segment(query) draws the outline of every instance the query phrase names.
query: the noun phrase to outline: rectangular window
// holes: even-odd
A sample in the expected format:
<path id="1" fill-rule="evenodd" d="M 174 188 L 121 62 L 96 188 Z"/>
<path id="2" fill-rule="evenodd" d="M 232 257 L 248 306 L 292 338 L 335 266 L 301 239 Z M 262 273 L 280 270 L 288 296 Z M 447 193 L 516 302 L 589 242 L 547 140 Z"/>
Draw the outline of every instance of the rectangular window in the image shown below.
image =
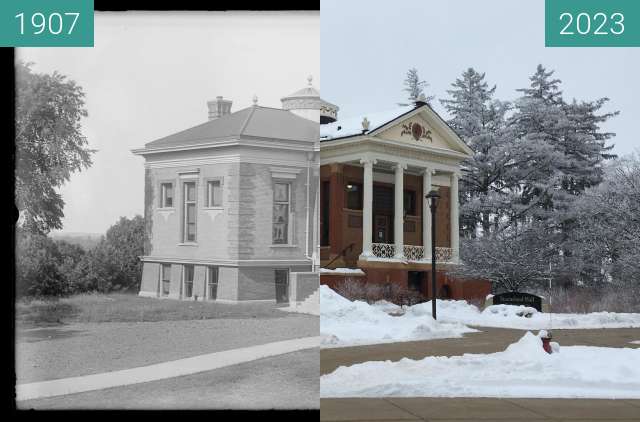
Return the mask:
<path id="1" fill-rule="evenodd" d="M 273 221 L 273 244 L 288 244 L 289 228 L 290 196 L 290 185 L 286 183 L 274 183 L 274 190 Z"/>
<path id="2" fill-rule="evenodd" d="M 161 267 L 162 294 L 162 296 L 168 296 L 170 291 L 171 273 L 171 264 L 162 264 Z"/>
<path id="3" fill-rule="evenodd" d="M 347 208 L 355 210 L 361 210 L 363 206 L 363 198 L 362 183 L 356 183 L 350 182 L 346 185 L 347 199 Z"/>
<path id="4" fill-rule="evenodd" d="M 210 266 L 207 272 L 207 295 L 208 299 L 213 300 L 217 299 L 218 275 L 218 271 L 219 271 L 218 267 L 214 267 Z"/>
<path id="5" fill-rule="evenodd" d="M 416 192 L 411 190 L 405 190 L 403 200 L 404 198 L 404 209 L 405 215 L 416 215 Z"/>
<path id="6" fill-rule="evenodd" d="M 222 207 L 222 193 L 221 184 L 220 180 L 212 180 L 207 182 L 207 207 Z"/>
<path id="7" fill-rule="evenodd" d="M 173 183 L 161 183 L 160 200 L 160 208 L 173 208 Z"/>
<path id="8" fill-rule="evenodd" d="M 197 211 L 196 204 L 196 182 L 185 182 L 183 191 L 184 201 L 184 211 L 183 242 L 196 242 L 196 215 Z"/>
<path id="9" fill-rule="evenodd" d="M 193 293 L 194 265 L 184 265 L 184 298 L 191 298 Z"/>

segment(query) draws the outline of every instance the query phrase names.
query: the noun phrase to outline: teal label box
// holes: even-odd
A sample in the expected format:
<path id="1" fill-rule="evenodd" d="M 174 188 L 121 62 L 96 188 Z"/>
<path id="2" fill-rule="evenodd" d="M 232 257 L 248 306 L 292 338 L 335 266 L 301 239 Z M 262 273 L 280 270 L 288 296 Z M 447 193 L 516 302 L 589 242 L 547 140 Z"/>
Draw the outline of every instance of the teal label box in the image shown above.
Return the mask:
<path id="1" fill-rule="evenodd" d="M 0 47 L 94 47 L 94 0 L 0 0 Z"/>
<path id="2" fill-rule="evenodd" d="M 545 47 L 640 47 L 640 0 L 545 0 Z"/>

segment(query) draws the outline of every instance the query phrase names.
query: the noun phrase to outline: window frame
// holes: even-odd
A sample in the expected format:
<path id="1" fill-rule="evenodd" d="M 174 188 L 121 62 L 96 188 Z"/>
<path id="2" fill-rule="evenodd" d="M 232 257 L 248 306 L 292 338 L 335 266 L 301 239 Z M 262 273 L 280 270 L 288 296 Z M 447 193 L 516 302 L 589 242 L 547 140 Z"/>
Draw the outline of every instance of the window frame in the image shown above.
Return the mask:
<path id="1" fill-rule="evenodd" d="M 192 263 L 183 265 L 182 284 L 183 285 L 182 294 L 183 298 L 190 299 L 194 297 L 193 287 L 195 276 L 195 267 Z M 191 280 L 187 282 L 187 276 L 188 268 L 192 269 L 191 270 Z M 191 295 L 189 296 L 186 295 L 187 289 L 187 284 L 190 284 L 190 291 Z"/>
<path id="2" fill-rule="evenodd" d="M 404 189 L 403 192 L 403 211 L 404 215 L 411 216 L 417 216 L 417 194 L 416 190 L 412 189 Z M 410 210 L 405 209 L 406 202 L 406 198 L 411 197 L 411 194 L 413 197 L 413 208 L 414 209 Z M 411 211 L 413 212 L 408 212 Z"/>
<path id="3" fill-rule="evenodd" d="M 205 288 L 206 300 L 216 300 L 217 296 L 219 281 L 219 266 L 215 266 L 207 265 L 206 283 Z M 211 294 L 211 285 L 215 285 L 216 295 L 212 299 Z M 215 272 L 215 283 L 212 283 L 212 276 Z"/>
<path id="4" fill-rule="evenodd" d="M 224 198 L 223 187 L 223 177 L 216 177 L 214 178 L 208 178 L 204 180 L 205 192 L 205 209 L 221 209 L 224 207 L 224 203 L 223 198 Z M 219 204 L 214 204 L 210 202 L 212 198 L 210 187 L 211 183 L 212 184 L 216 182 L 218 182 L 219 186 L 220 197 L 219 200 Z"/>
<path id="5" fill-rule="evenodd" d="M 351 210 L 362 211 L 364 202 L 363 197 L 363 183 L 355 181 L 348 181 L 345 185 L 345 208 Z M 353 193 L 357 193 L 357 197 L 359 208 L 353 208 L 350 206 L 349 199 Z M 355 191 L 348 191 L 347 188 L 348 185 L 352 185 L 358 189 Z"/>
<path id="6" fill-rule="evenodd" d="M 272 245 L 279 246 L 283 246 L 291 245 L 292 233 L 292 201 L 292 183 L 289 181 L 276 180 L 273 182 L 272 209 Z M 276 242 L 274 236 L 273 228 L 276 223 L 274 220 L 275 209 L 276 205 L 287 205 L 286 222 L 285 226 L 286 228 L 286 233 L 284 242 Z M 275 185 L 287 185 L 287 201 L 276 201 L 275 192 L 276 192 Z"/>
<path id="7" fill-rule="evenodd" d="M 167 297 L 170 295 L 171 277 L 172 264 L 160 263 L 160 288 L 159 297 Z M 165 292 L 165 283 L 169 283 L 167 285 L 166 295 Z M 167 267 L 169 271 L 164 271 Z"/>
<path id="8" fill-rule="evenodd" d="M 160 202 L 158 209 L 175 209 L 175 184 L 173 180 L 160 180 L 159 196 Z M 171 185 L 172 194 L 171 198 L 172 202 L 172 206 L 166 206 L 166 202 L 165 185 Z"/>
<path id="9" fill-rule="evenodd" d="M 197 230 L 198 198 L 198 185 L 197 180 L 182 180 L 182 211 L 183 215 L 182 222 L 182 242 L 186 244 L 193 244 L 197 243 L 198 236 L 197 235 Z M 194 209 L 194 236 L 193 240 L 188 239 L 188 225 L 190 224 L 188 221 L 188 205 L 193 205 Z M 188 201 L 188 191 L 187 184 L 193 184 L 194 188 L 194 198 L 192 201 Z"/>

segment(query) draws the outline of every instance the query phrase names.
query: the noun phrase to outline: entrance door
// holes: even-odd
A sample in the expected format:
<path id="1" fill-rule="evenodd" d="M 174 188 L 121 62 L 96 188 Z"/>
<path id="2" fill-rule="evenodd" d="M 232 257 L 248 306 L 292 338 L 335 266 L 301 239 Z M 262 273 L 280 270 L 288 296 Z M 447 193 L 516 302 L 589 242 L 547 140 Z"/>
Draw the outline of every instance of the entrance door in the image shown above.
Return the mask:
<path id="1" fill-rule="evenodd" d="M 276 303 L 289 303 L 289 269 L 275 269 L 275 277 Z"/>
<path id="2" fill-rule="evenodd" d="M 390 243 L 389 223 L 390 219 L 388 215 L 376 215 L 374 220 L 374 243 Z"/>

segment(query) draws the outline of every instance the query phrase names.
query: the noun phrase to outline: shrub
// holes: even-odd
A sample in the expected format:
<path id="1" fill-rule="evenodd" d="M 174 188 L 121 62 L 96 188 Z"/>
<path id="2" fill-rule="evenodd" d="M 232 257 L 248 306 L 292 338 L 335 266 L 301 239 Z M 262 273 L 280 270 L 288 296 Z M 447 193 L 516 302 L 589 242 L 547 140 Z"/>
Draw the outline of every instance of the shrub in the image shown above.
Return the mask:
<path id="1" fill-rule="evenodd" d="M 419 292 L 402 287 L 395 283 L 370 283 L 360 280 L 352 278 L 346 278 L 344 282 L 337 285 L 335 290 L 340 295 L 350 300 L 361 300 L 370 303 L 374 303 L 380 300 L 384 300 L 399 305 L 411 305 L 426 301 L 425 297 Z"/>

